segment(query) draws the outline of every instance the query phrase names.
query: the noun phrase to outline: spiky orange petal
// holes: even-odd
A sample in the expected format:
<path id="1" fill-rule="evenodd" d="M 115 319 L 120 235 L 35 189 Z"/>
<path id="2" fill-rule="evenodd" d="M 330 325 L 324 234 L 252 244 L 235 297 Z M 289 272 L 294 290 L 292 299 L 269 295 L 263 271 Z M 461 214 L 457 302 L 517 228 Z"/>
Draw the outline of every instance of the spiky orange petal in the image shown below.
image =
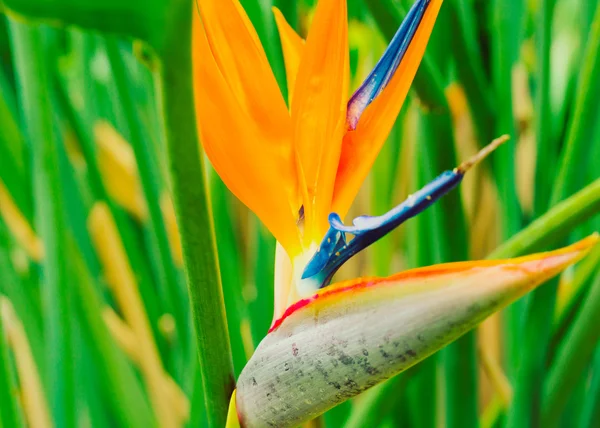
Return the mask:
<path id="1" fill-rule="evenodd" d="M 330 211 L 336 172 L 339 160 L 342 138 L 345 131 L 345 122 L 349 72 L 347 14 L 346 0 L 321 0 L 318 4 L 301 60 L 293 93 L 292 116 L 294 132 L 294 144 L 297 160 L 298 175 L 306 215 L 305 235 L 308 242 L 320 240 L 327 228 L 327 216 Z"/>
<path id="2" fill-rule="evenodd" d="M 288 92 L 289 105 L 292 106 L 293 92 L 299 67 L 304 49 L 304 41 L 289 24 L 279 9 L 275 7 L 272 7 L 279 34 L 284 58 L 286 73 Z"/>
<path id="3" fill-rule="evenodd" d="M 285 248 L 292 253 L 298 249 L 300 244 L 296 225 L 299 206 L 295 165 L 291 144 L 291 119 L 277 87 L 263 52 L 245 14 L 237 1 L 221 0 L 218 8 L 213 1 L 199 2 L 204 21 L 195 16 L 193 38 L 194 86 L 199 132 L 204 149 L 214 167 L 229 189 L 258 216 Z M 211 22 L 205 28 L 203 22 Z"/>

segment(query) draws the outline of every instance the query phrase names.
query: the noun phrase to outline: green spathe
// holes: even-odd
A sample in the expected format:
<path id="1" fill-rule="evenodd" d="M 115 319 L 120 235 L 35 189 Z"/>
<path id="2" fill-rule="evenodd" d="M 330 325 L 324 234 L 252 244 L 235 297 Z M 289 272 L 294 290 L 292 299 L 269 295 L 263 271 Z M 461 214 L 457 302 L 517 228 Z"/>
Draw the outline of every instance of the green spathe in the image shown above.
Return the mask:
<path id="1" fill-rule="evenodd" d="M 409 271 L 385 279 L 366 279 L 333 285 L 312 298 L 298 303 L 261 343 L 238 379 L 237 390 L 237 410 L 243 425 L 250 427 L 275 426 L 279 427 L 296 426 L 419 362 L 467 332 L 493 313 L 513 302 L 585 255 L 598 238 L 594 236 L 563 250 L 511 260 L 456 263 Z"/>

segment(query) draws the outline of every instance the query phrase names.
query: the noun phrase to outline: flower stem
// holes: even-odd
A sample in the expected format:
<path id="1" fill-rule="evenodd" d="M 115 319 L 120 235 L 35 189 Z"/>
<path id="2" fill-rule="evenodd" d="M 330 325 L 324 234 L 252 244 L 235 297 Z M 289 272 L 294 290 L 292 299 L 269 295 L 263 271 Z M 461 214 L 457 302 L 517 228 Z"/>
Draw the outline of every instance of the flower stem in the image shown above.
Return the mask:
<path id="1" fill-rule="evenodd" d="M 597 179 L 576 194 L 555 206 L 545 214 L 500 246 L 487 257 L 491 259 L 499 259 L 515 257 L 531 252 L 537 251 L 562 239 L 578 225 L 593 216 L 600 212 L 600 179 Z"/>
<path id="2" fill-rule="evenodd" d="M 165 42 L 159 52 L 163 66 L 160 76 L 160 83 L 162 94 L 162 108 L 165 124 L 169 169 L 177 221 L 181 235 L 185 271 L 190 297 L 197 343 L 197 350 L 201 369 L 207 417 L 210 426 L 225 426 L 228 404 L 234 385 L 232 359 L 216 251 L 214 232 L 207 191 L 203 160 L 197 135 L 193 91 L 191 48 L 193 2 L 189 0 L 176 0 L 170 6 Z"/>

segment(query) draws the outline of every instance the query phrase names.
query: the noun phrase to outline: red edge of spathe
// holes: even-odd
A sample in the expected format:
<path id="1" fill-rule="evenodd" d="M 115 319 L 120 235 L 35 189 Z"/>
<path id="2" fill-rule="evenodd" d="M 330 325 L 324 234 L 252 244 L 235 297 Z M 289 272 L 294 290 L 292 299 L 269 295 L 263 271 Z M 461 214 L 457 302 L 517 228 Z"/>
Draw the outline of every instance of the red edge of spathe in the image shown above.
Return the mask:
<path id="1" fill-rule="evenodd" d="M 442 274 L 447 273 L 453 273 L 462 270 L 459 266 L 454 267 L 450 267 L 451 263 L 447 265 L 439 265 L 449 267 L 441 269 L 435 266 L 404 271 L 388 277 L 372 277 L 360 278 L 332 285 L 325 288 L 310 297 L 302 299 L 289 306 L 280 318 L 274 321 L 268 332 L 270 333 L 277 329 L 283 322 L 287 318 L 297 311 L 309 305 L 319 299 L 346 292 L 353 290 L 358 290 L 381 284 L 388 281 L 401 280 L 423 277 L 427 276 L 432 273 Z M 473 263 L 471 262 L 461 262 L 454 265 Z"/>
<path id="2" fill-rule="evenodd" d="M 548 257 L 560 256 L 567 253 L 588 250 L 599 241 L 599 235 L 596 233 L 574 244 L 554 251 L 535 254 L 507 260 L 483 260 L 474 262 L 469 261 L 450 263 L 418 268 L 398 273 L 388 277 L 373 277 L 361 278 L 331 285 L 319 291 L 310 297 L 302 299 L 289 306 L 280 318 L 274 321 L 268 332 L 269 334 L 278 329 L 286 319 L 299 310 L 310 305 L 319 299 L 354 290 L 359 290 L 393 281 L 404 280 L 426 277 L 431 275 L 450 274 L 466 271 L 471 268 L 496 266 L 504 264 L 514 265 L 530 261 L 542 260 Z"/>

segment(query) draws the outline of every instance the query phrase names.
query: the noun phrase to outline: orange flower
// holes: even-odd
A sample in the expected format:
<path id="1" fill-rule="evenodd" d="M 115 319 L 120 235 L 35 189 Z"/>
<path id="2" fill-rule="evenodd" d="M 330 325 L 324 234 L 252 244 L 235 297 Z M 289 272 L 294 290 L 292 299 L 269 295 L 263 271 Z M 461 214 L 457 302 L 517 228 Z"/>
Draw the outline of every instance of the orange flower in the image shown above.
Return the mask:
<path id="1" fill-rule="evenodd" d="M 346 0 L 320 0 L 306 43 L 291 28 L 278 10 L 274 10 L 284 52 L 291 107 L 286 106 L 257 35 L 238 0 L 198 1 L 200 13 L 194 24 L 194 45 L 195 91 L 199 131 L 204 148 L 215 169 L 232 192 L 258 216 L 281 244 L 294 265 L 292 277 L 297 279 L 328 230 L 328 215 L 333 211 L 344 217 L 389 133 L 399 112 L 423 55 L 442 0 L 418 0 L 374 71 L 349 100 L 349 71 L 347 13 Z M 278 293 L 282 298 L 278 310 L 303 294 L 289 287 L 294 280 L 283 282 Z"/>
<path id="2" fill-rule="evenodd" d="M 368 78 L 364 86 L 378 85 L 378 91 L 370 92 L 362 88 L 348 101 L 349 68 L 346 0 L 320 0 L 306 43 L 291 28 L 278 10 L 274 10 L 284 52 L 291 107 L 287 108 L 254 28 L 237 0 L 199 1 L 200 18 L 194 24 L 194 57 L 198 124 L 205 151 L 219 174 L 233 193 L 257 214 L 291 256 L 319 242 L 327 230 L 327 215 L 334 210 L 343 216 L 350 206 L 391 129 L 419 65 L 441 4 L 442 0 L 418 1 L 413 10 L 411 26 L 392 43 L 385 66 L 388 75 L 384 81 L 378 76 Z M 304 230 L 297 228 L 302 206 L 304 214 Z"/>
<path id="3" fill-rule="evenodd" d="M 281 94 L 256 33 L 238 0 L 199 0 L 199 15 L 194 24 L 195 89 L 199 131 L 206 152 L 219 175 L 235 195 L 255 212 L 278 240 L 275 279 L 275 322 L 239 377 L 237 393 L 233 395 L 230 417 L 231 426 L 297 426 L 340 402 L 413 365 L 474 327 L 490 314 L 506 306 L 584 256 L 599 239 L 595 235 L 562 250 L 509 260 L 454 263 L 413 270 L 384 278 L 363 278 L 329 286 L 329 281 L 341 264 L 412 216 L 418 214 L 460 183 L 465 171 L 505 141 L 499 138 L 470 160 L 442 174 L 403 203 L 380 217 L 360 216 L 348 227 L 342 221 L 395 121 L 423 55 L 442 0 L 417 0 L 374 70 L 354 94 L 347 99 L 349 74 L 346 0 L 320 0 L 306 43 L 290 28 L 279 11 L 274 10 L 284 52 L 289 92 L 289 109 Z"/>

